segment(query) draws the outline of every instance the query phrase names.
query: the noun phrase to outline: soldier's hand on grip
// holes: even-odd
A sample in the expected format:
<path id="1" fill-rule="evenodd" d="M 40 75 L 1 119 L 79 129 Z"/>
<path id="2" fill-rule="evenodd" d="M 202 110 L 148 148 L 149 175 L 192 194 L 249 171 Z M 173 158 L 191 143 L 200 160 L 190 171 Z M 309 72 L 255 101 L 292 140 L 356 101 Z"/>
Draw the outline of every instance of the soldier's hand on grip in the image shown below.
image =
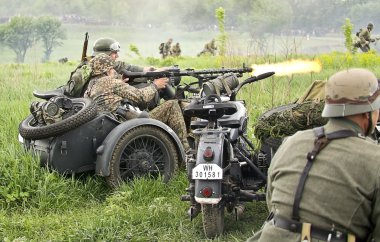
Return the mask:
<path id="1" fill-rule="evenodd" d="M 157 79 L 156 79 L 152 82 L 155 84 L 158 89 L 161 89 L 165 88 L 166 84 L 167 85 L 169 81 L 169 79 L 165 77 Z"/>

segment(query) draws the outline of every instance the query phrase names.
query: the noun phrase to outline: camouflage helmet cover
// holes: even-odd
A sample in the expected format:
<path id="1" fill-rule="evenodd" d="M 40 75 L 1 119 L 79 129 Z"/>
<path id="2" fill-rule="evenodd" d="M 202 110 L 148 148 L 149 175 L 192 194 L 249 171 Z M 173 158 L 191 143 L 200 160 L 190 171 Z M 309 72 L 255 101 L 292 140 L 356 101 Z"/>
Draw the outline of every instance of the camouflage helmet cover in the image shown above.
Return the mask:
<path id="1" fill-rule="evenodd" d="M 109 55 L 113 52 L 119 52 L 120 50 L 120 44 L 115 40 L 111 38 L 100 38 L 96 40 L 93 47 L 93 54 L 91 55 L 96 56 L 97 54 L 104 53 Z"/>
<path id="2" fill-rule="evenodd" d="M 380 92 L 377 79 L 371 71 L 359 68 L 354 68 L 338 72 L 330 77 L 325 86 L 325 105 L 322 113 L 322 117 L 341 117 L 374 111 L 380 108 Z"/>
<path id="3" fill-rule="evenodd" d="M 92 72 L 94 76 L 102 74 L 108 71 L 113 68 L 114 68 L 115 63 L 113 59 L 108 55 L 104 53 L 102 53 L 95 56 L 95 57 L 90 60 L 89 64 L 92 70 Z"/>

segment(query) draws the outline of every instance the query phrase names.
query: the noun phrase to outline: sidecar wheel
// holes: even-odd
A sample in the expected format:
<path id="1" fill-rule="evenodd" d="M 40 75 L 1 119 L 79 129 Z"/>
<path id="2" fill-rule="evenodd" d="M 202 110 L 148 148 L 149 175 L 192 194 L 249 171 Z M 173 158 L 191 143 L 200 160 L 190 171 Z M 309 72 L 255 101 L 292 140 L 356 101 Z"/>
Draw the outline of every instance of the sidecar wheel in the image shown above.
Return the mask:
<path id="1" fill-rule="evenodd" d="M 110 162 L 110 176 L 106 177 L 106 180 L 109 186 L 115 188 L 119 186 L 124 182 L 137 177 L 147 176 L 156 178 L 158 175 L 162 175 L 165 183 L 169 181 L 177 167 L 179 159 L 175 145 L 166 133 L 162 129 L 151 126 L 138 126 L 126 132 L 118 141 L 112 155 Z"/>
<path id="2" fill-rule="evenodd" d="M 214 205 L 208 204 L 203 204 L 202 207 L 202 214 L 203 226 L 205 235 L 208 239 L 212 239 L 222 234 L 224 229 L 224 206 L 219 204 Z"/>
<path id="3" fill-rule="evenodd" d="M 34 125 L 34 119 L 33 115 L 30 115 L 20 123 L 19 128 L 19 132 L 22 137 L 26 139 L 31 139 L 35 140 L 47 138 L 56 136 L 78 127 L 83 124 L 92 120 L 97 116 L 97 111 L 95 103 L 91 99 L 87 98 L 75 98 L 77 99 L 72 99 L 74 107 L 80 110 L 68 118 L 62 120 L 55 123 L 44 126 L 38 126 Z"/>

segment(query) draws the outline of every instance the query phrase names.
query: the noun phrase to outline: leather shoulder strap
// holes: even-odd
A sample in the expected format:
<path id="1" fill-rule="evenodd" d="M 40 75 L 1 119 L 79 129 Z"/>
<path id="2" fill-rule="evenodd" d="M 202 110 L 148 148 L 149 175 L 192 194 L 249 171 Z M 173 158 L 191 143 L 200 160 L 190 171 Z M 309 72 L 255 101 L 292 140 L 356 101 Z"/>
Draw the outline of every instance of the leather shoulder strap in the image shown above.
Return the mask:
<path id="1" fill-rule="evenodd" d="M 316 137 L 314 142 L 314 146 L 312 151 L 308 152 L 307 157 L 307 162 L 303 171 L 300 178 L 295 195 L 293 204 L 292 219 L 298 221 L 300 220 L 299 211 L 300 204 L 302 197 L 302 195 L 308 175 L 312 166 L 313 162 L 320 151 L 327 146 L 330 141 L 336 139 L 351 137 L 358 137 L 358 133 L 354 131 L 350 130 L 341 130 L 334 132 L 326 134 L 324 132 L 324 127 L 318 127 L 313 129 Z"/>

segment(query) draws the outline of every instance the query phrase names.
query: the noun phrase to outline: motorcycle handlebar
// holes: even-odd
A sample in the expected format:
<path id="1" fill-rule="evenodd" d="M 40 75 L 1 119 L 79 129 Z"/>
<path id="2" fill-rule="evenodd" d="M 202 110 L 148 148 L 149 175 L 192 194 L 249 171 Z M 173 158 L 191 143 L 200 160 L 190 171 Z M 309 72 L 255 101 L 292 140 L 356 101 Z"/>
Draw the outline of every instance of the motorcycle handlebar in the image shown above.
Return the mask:
<path id="1" fill-rule="evenodd" d="M 275 74 L 275 72 L 266 72 L 268 73 L 259 74 L 261 75 L 251 77 L 247 79 L 238 85 L 234 90 L 230 96 L 230 100 L 233 101 L 235 100 L 237 93 L 241 88 L 243 86 L 250 83 L 263 79 L 267 78 Z"/>
<path id="2" fill-rule="evenodd" d="M 275 72 L 268 72 L 266 73 L 260 74 L 260 75 L 249 78 L 245 81 L 245 83 L 249 83 L 260 80 L 267 78 L 275 74 Z"/>

